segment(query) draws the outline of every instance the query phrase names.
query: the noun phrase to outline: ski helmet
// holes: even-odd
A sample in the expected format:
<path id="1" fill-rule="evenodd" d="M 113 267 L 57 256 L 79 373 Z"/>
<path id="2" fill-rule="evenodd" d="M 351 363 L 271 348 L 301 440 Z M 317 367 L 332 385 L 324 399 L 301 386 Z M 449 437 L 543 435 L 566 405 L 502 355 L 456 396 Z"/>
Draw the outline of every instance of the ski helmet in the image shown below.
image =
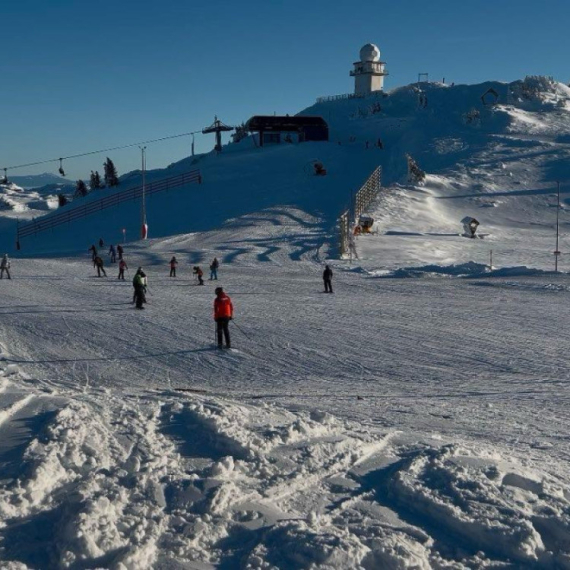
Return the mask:
<path id="1" fill-rule="evenodd" d="M 215 293 L 218 294 L 222 293 L 223 292 L 223 288 L 222 287 L 218 287 L 215 289 Z"/>

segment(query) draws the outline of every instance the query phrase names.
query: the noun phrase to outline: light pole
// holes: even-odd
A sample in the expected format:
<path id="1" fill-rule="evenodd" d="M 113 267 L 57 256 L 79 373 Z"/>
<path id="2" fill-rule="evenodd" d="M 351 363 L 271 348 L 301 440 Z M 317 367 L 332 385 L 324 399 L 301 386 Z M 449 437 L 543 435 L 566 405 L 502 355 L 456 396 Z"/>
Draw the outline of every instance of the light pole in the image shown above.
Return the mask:
<path id="1" fill-rule="evenodd" d="M 146 146 L 144 147 L 139 147 L 141 151 L 142 171 L 142 198 L 141 221 L 141 239 L 147 239 L 148 235 L 148 229 L 146 213 L 146 193 L 145 182 L 146 160 Z"/>
<path id="2" fill-rule="evenodd" d="M 560 256 L 559 245 L 559 222 L 560 200 L 560 182 L 557 182 L 557 197 L 556 220 L 556 248 L 554 253 L 555 259 L 555 272 L 558 272 L 558 257 Z"/>

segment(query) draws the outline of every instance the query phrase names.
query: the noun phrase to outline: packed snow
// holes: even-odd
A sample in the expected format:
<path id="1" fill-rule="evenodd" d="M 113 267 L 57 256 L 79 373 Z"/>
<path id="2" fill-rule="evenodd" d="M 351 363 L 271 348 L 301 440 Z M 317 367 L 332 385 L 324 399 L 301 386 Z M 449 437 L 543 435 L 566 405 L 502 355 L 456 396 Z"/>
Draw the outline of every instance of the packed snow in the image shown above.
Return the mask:
<path id="1" fill-rule="evenodd" d="M 149 209 L 150 240 L 136 242 L 141 204 L 131 202 L 24 240 L 12 259 L 12 279 L 0 282 L 0 557 L 2 568 L 243 569 L 570 568 L 569 361 L 565 326 L 570 317 L 567 247 L 570 120 L 570 89 L 542 78 L 469 86 L 424 84 L 398 89 L 379 99 L 322 102 L 304 112 L 322 115 L 331 125 L 331 142 L 258 147 L 249 139 L 149 174 L 150 181 L 200 167 L 204 182 L 152 196 Z M 372 233 L 356 237 L 357 258 L 339 258 L 336 218 L 378 163 L 383 166 L 384 187 L 367 212 L 375 221 Z M 101 238 L 117 244 L 126 228 L 127 281 L 117 280 L 117 266 L 106 261 L 107 278 L 97 278 L 87 248 Z M 216 349 L 212 308 L 215 287 L 222 285 L 235 304 L 231 351 Z M 131 278 L 140 265 L 150 278 L 145 311 L 133 310 Z M 560 272 L 554 273 L 556 180 L 562 182 Z M 428 173 L 421 186 L 406 179 L 406 152 Z M 12 253 L 15 221 L 5 216 L 0 241 Z M 464 236 L 460 221 L 469 215 L 481 222 L 475 240 Z M 321 292 L 323 264 L 332 266 L 334 295 Z M 207 268 L 214 255 L 220 260 L 219 281 L 209 281 Z M 329 173 L 317 178 L 306 165 L 318 158 Z M 499 103 L 484 106 L 479 98 L 493 86 Z M 112 192 L 103 189 L 65 207 L 76 207 Z M 206 284 L 200 287 L 191 269 L 198 264 L 205 270 Z M 174 254 L 179 262 L 177 278 L 168 277 L 168 261 Z M 137 184 L 137 173 L 122 182 Z"/>

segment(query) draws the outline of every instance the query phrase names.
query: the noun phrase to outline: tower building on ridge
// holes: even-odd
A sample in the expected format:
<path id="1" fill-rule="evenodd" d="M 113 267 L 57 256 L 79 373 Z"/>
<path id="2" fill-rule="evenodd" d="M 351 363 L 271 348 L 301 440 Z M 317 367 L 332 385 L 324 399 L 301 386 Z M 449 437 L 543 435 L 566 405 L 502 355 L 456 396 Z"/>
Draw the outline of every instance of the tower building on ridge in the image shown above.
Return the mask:
<path id="1" fill-rule="evenodd" d="M 355 78 L 355 95 L 360 96 L 365 96 L 372 92 L 383 90 L 384 78 L 388 73 L 385 69 L 386 62 L 380 61 L 380 49 L 375 45 L 370 43 L 363 46 L 360 51 L 360 61 L 354 62 L 354 68 L 349 74 Z"/>

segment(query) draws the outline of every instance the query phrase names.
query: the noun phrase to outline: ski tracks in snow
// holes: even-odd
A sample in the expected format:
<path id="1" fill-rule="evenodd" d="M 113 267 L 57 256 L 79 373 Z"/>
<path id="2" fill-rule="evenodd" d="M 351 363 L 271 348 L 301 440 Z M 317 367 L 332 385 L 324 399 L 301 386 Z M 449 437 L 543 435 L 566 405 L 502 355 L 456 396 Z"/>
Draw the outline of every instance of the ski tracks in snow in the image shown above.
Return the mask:
<path id="1" fill-rule="evenodd" d="M 18 456 L 0 453 L 0 461 L 21 463 L 0 485 L 0 559 L 33 567 L 85 568 L 94 566 L 120 569 L 245 567 L 302 567 L 313 564 L 334 568 L 443 567 L 456 564 L 475 569 L 515 562 L 521 567 L 565 564 L 570 538 L 570 497 L 561 478 L 511 460 L 505 462 L 496 451 L 470 445 L 424 443 L 396 431 L 375 429 L 319 411 L 288 411 L 274 405 L 238 404 L 217 396 L 161 391 L 117 392 L 107 388 L 57 387 L 25 377 L 14 369 L 0 384 L 6 414 L 0 429 L 1 438 L 22 437 Z M 16 433 L 23 414 L 37 419 L 26 435 Z M 37 538 L 31 546 L 27 538 L 32 531 Z"/>
<path id="2" fill-rule="evenodd" d="M 219 564 L 243 557 L 259 546 L 263 532 L 283 521 L 303 521 L 312 516 L 304 504 L 332 477 L 344 476 L 352 468 L 386 448 L 390 435 L 377 439 L 368 432 L 347 432 L 347 425 L 324 413 L 297 414 L 266 406 L 258 408 L 197 397 L 187 398 L 171 392 L 159 394 L 140 393 L 128 395 L 97 389 L 88 392 L 61 387 L 57 396 L 49 395 L 51 411 L 23 443 L 15 476 L 0 486 L 0 559 L 18 561 L 31 567 L 52 566 L 66 568 L 97 566 L 116 568 L 172 567 L 175 561 L 196 561 Z M 14 415 L 50 389 L 34 386 L 8 409 L 4 428 Z M 33 521 L 39 538 L 31 549 L 25 540 L 25 521 Z"/>

